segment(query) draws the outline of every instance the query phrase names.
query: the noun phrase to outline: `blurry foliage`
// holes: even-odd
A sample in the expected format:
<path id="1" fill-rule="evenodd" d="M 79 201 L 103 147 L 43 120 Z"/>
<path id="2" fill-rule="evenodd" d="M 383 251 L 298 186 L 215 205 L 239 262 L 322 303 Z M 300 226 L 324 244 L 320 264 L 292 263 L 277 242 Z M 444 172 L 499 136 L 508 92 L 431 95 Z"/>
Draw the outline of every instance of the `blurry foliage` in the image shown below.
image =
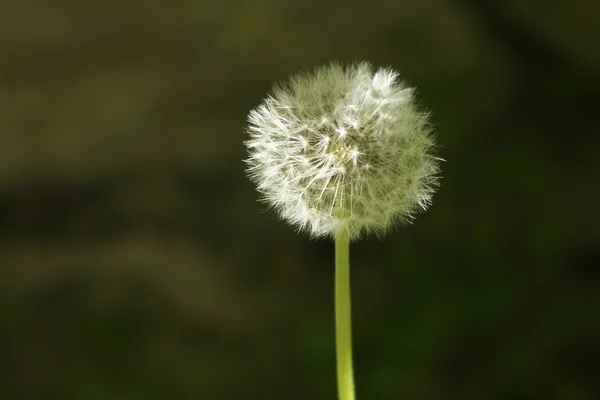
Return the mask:
<path id="1" fill-rule="evenodd" d="M 257 104 L 273 83 L 300 69 L 325 61 L 365 59 L 399 69 L 407 80 L 418 87 L 422 105 L 432 111 L 444 160 L 442 185 L 430 211 L 386 239 L 357 243 L 352 250 L 357 391 L 360 399 L 517 399 L 584 400 L 600 398 L 600 280 L 598 156 L 600 124 L 595 106 L 600 83 L 599 6 L 583 0 L 569 2 L 433 0 L 376 3 L 272 1 L 83 2 L 25 0 L 1 5 L 0 35 L 0 399 L 333 399 L 335 395 L 331 243 L 306 240 L 264 210 L 243 172 L 246 111 Z"/>

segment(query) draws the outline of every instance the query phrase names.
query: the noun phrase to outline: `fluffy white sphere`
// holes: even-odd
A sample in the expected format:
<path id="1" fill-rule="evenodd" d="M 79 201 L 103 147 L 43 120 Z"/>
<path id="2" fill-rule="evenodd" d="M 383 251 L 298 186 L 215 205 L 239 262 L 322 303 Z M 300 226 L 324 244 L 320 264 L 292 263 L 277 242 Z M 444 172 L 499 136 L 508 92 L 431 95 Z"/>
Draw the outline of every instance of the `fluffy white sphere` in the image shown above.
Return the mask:
<path id="1" fill-rule="evenodd" d="M 244 142 L 249 149 L 248 173 L 264 200 L 275 209 L 284 220 L 315 237 L 335 237 L 346 231 L 352 240 L 370 233 L 382 235 L 399 222 L 410 220 L 418 209 L 425 210 L 430 203 L 436 185 L 439 159 L 431 153 L 434 145 L 426 114 L 416 109 L 412 99 L 413 89 L 403 85 L 393 70 L 383 68 L 374 71 L 368 63 L 359 63 L 348 67 L 332 64 L 294 76 L 286 83 L 275 87 L 271 95 L 248 115 L 250 140 Z"/>

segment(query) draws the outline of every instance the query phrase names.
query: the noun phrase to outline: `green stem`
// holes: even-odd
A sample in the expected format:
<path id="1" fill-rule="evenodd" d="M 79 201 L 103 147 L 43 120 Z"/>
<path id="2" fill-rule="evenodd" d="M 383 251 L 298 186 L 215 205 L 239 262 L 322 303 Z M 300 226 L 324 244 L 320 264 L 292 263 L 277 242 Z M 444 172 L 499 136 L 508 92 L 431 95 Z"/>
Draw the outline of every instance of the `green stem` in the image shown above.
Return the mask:
<path id="1" fill-rule="evenodd" d="M 335 238 L 335 303 L 336 337 L 337 369 L 338 389 L 338 400 L 355 400 L 352 354 L 351 321 L 350 271 L 349 266 L 349 237 L 347 231 Z"/>

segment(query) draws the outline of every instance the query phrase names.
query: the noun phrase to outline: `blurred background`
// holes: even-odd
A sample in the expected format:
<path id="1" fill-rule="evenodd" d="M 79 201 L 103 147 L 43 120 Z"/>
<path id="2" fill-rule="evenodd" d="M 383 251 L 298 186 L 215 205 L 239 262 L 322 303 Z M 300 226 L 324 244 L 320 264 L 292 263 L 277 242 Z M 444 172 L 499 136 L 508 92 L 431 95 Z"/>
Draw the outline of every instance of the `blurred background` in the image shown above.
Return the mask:
<path id="1" fill-rule="evenodd" d="M 418 90 L 419 102 L 432 111 L 444 164 L 442 184 L 430 210 L 383 240 L 369 239 L 352 246 L 355 363 L 358 399 L 515 399 L 588 400 L 600 398 L 600 200 L 599 169 L 600 5 L 593 1 L 453 0 L 358 1 L 276 0 L 228 1 L 208 0 L 90 1 L 11 0 L 0 5 L 0 399 L 251 399 L 328 400 L 336 398 L 333 329 L 333 244 L 308 240 L 264 209 L 243 170 L 246 113 L 264 98 L 272 84 L 299 70 L 327 62 L 364 60 L 396 69 Z"/>

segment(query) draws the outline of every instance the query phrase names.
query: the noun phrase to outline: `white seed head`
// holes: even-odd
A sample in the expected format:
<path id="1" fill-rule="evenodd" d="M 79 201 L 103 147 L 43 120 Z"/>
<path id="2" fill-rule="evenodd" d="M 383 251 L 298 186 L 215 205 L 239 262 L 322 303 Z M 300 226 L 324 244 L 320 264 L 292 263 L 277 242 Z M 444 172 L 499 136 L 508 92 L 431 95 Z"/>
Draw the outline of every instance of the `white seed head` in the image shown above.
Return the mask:
<path id="1" fill-rule="evenodd" d="M 410 220 L 419 209 L 425 210 L 430 203 L 436 185 L 439 159 L 432 154 L 434 145 L 426 114 L 416 109 L 412 99 L 413 89 L 405 86 L 393 70 L 382 68 L 374 72 L 368 63 L 358 63 L 346 68 L 336 64 L 329 64 L 310 73 L 302 73 L 292 77 L 287 83 L 276 86 L 263 103 L 250 112 L 248 119 L 250 139 L 245 143 L 249 151 L 247 172 L 266 202 L 275 209 L 284 220 L 315 237 L 335 237 L 346 231 L 352 240 L 369 233 L 382 235 L 399 222 Z"/>

